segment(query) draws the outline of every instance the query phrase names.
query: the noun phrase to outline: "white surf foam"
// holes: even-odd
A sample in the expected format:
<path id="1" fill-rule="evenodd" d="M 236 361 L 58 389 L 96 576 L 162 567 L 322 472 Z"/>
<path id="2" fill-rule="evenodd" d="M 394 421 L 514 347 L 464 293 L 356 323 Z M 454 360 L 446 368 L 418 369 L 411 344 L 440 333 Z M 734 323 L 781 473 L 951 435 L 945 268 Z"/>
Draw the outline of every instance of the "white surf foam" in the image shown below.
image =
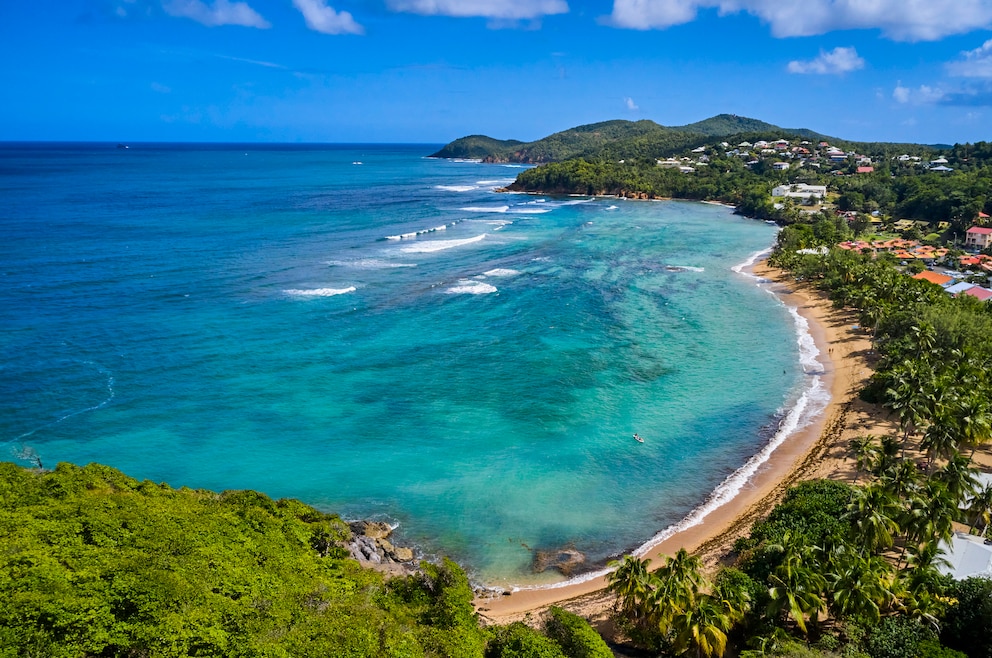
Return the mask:
<path id="1" fill-rule="evenodd" d="M 670 265 L 665 268 L 670 271 L 681 271 L 704 272 L 706 268 L 692 266 L 680 265 Z"/>
<path id="2" fill-rule="evenodd" d="M 328 261 L 327 265 L 334 266 L 355 268 L 356 269 L 385 269 L 398 268 L 417 267 L 416 263 L 403 263 L 381 259 L 371 258 L 364 258 L 347 261 Z"/>
<path id="3" fill-rule="evenodd" d="M 509 209 L 509 205 L 503 205 L 501 206 L 473 206 L 460 208 L 459 210 L 466 212 L 489 213 L 506 213 Z"/>
<path id="4" fill-rule="evenodd" d="M 611 205 L 605 209 L 609 211 L 618 209 L 619 207 L 615 205 Z"/>
<path id="5" fill-rule="evenodd" d="M 436 240 L 424 242 L 416 242 L 400 248 L 400 251 L 407 253 L 431 253 L 454 248 L 481 241 L 486 237 L 486 233 L 477 236 L 469 238 L 454 240 Z"/>
<path id="6" fill-rule="evenodd" d="M 457 284 L 444 291 L 449 294 L 470 294 L 474 295 L 495 293 L 499 290 L 494 286 L 480 281 L 464 280 L 460 280 Z"/>
<path id="7" fill-rule="evenodd" d="M 510 178 L 508 179 L 486 180 L 477 181 L 476 184 L 480 186 L 500 186 L 509 184 L 514 182 L 515 179 Z"/>
<path id="8" fill-rule="evenodd" d="M 584 204 L 589 203 L 595 200 L 594 198 L 589 198 L 585 199 L 577 199 L 569 201 L 562 202 L 557 205 L 564 206 L 570 206 Z"/>
<path id="9" fill-rule="evenodd" d="M 305 289 L 289 289 L 282 291 L 286 294 L 297 297 L 328 297 L 351 293 L 357 289 L 353 286 L 341 289 L 329 288 Z"/>
<path id="10" fill-rule="evenodd" d="M 479 189 L 479 186 L 473 185 L 436 185 L 435 189 L 446 191 L 457 192 L 467 192 Z"/>
<path id="11" fill-rule="evenodd" d="M 543 214 L 551 212 L 554 209 L 550 208 L 532 208 L 514 207 L 509 210 L 508 213 L 513 214 Z"/>
<path id="12" fill-rule="evenodd" d="M 770 253 L 770 249 L 766 249 L 764 250 L 758 251 L 749 256 L 748 259 L 741 263 L 732 267 L 731 270 L 739 274 L 744 274 L 756 280 L 760 278 L 743 271 L 752 266 L 761 258 Z"/>
<path id="13" fill-rule="evenodd" d="M 484 275 L 488 277 L 504 277 L 515 276 L 521 274 L 521 272 L 517 270 L 504 268 L 496 268 L 485 272 Z"/>
<path id="14" fill-rule="evenodd" d="M 418 236 L 436 232 L 439 231 L 444 231 L 447 229 L 447 225 L 440 225 L 440 226 L 402 234 L 399 235 L 387 236 L 383 239 L 390 240 L 402 240 L 415 238 Z M 454 225 L 454 221 L 453 223 L 450 225 Z"/>

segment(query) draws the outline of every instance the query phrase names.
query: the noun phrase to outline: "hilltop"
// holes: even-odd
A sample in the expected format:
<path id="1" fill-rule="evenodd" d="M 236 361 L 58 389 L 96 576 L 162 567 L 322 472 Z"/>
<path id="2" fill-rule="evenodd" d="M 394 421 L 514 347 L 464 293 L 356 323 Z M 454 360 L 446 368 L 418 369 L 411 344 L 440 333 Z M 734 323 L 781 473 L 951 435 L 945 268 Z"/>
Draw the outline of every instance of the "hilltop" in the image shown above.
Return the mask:
<path id="1" fill-rule="evenodd" d="M 706 143 L 711 138 L 735 135 L 774 133 L 781 136 L 819 139 L 824 136 L 809 129 L 786 129 L 760 120 L 728 114 L 721 114 L 705 120 L 683 126 L 666 127 L 649 120 L 632 121 L 614 120 L 574 127 L 531 142 L 512 140 L 500 140 L 482 135 L 474 135 L 456 139 L 430 157 L 480 159 L 487 162 L 508 162 L 538 164 L 590 157 L 627 158 L 668 155 Z"/>

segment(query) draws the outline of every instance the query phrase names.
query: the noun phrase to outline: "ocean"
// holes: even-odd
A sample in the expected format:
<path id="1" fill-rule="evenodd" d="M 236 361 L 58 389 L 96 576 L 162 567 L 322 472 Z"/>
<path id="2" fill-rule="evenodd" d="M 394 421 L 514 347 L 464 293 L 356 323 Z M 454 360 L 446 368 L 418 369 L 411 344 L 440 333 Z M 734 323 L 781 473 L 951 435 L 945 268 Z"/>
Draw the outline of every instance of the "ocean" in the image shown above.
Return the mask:
<path id="1" fill-rule="evenodd" d="M 0 459 L 16 461 L 28 451 L 50 468 L 60 461 L 109 464 L 137 478 L 215 490 L 253 488 L 275 497 L 294 497 L 343 517 L 384 520 L 397 525 L 397 540 L 429 558 L 445 554 L 462 563 L 477 582 L 504 586 L 554 583 L 563 576 L 531 569 L 535 552 L 570 547 L 582 552 L 591 568 L 644 544 L 717 496 L 729 497 L 747 477 L 737 469 L 811 413 L 813 348 L 799 318 L 739 267 L 774 242 L 776 228 L 715 205 L 496 193 L 520 172 L 520 166 L 430 159 L 431 145 L 225 145 L 1 144 L 0 149 L 0 347 Z"/>

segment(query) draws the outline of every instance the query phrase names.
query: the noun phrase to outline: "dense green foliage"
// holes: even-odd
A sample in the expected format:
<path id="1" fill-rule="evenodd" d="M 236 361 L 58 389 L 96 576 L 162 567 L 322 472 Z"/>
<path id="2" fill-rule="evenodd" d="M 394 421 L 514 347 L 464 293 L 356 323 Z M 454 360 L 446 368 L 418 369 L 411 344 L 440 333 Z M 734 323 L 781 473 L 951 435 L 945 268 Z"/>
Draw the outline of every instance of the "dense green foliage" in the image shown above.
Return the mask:
<path id="1" fill-rule="evenodd" d="M 472 607 L 473 593 L 463 571 L 451 561 L 422 564 L 420 574 L 388 580 L 348 558 L 338 544 L 350 534 L 341 520 L 293 500 L 274 501 L 251 490 L 216 493 L 137 481 L 107 466 L 59 464 L 54 471 L 29 470 L 0 462 L 0 656 L 78 657 L 87 656 L 279 656 L 507 658 L 513 657 L 558 658 L 572 654 L 561 647 L 580 647 L 594 657 L 603 640 L 579 617 L 563 615 L 553 628 L 553 639 L 517 627 L 481 630 Z"/>
<path id="2" fill-rule="evenodd" d="M 992 579 L 984 578 L 971 578 L 954 584 L 949 593 L 955 601 L 948 611 L 941 633 L 941 640 L 948 646 L 963 652 L 972 658 L 992 658 Z"/>

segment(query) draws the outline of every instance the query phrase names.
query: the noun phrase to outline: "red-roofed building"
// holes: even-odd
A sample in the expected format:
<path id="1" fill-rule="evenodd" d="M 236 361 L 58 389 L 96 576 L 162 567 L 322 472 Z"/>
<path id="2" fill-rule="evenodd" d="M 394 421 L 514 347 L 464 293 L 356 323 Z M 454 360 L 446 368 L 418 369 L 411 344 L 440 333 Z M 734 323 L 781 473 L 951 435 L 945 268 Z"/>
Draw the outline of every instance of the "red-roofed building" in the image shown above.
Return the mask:
<path id="1" fill-rule="evenodd" d="M 942 287 L 946 286 L 954 281 L 953 277 L 928 270 L 926 270 L 913 276 L 913 278 L 930 282 Z"/>
<path id="2" fill-rule="evenodd" d="M 965 240 L 965 247 L 977 250 L 985 250 L 992 242 L 992 228 L 975 226 L 967 230 Z"/>
<path id="3" fill-rule="evenodd" d="M 987 289 L 977 286 L 976 286 L 963 292 L 962 294 L 974 296 L 981 301 L 986 301 L 992 298 L 992 290 Z"/>
<path id="4" fill-rule="evenodd" d="M 980 211 L 977 216 L 981 219 L 987 219 L 990 217 L 989 215 L 985 213 Z"/>
<path id="5" fill-rule="evenodd" d="M 874 172 L 874 167 L 870 166 L 859 166 L 856 170 L 858 174 L 866 174 Z"/>

